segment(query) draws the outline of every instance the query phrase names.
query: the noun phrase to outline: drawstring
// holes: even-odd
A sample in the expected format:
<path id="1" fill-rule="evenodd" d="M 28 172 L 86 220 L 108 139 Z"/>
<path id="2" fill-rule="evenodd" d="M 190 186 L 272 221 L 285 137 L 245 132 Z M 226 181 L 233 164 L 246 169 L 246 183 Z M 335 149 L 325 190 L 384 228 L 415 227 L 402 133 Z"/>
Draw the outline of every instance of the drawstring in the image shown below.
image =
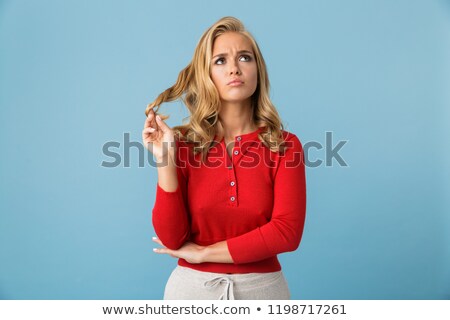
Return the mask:
<path id="1" fill-rule="evenodd" d="M 225 283 L 225 288 L 218 300 L 235 300 L 234 296 L 233 287 L 233 282 L 230 278 L 226 277 L 217 277 L 212 279 L 205 282 L 204 281 L 204 286 L 207 288 L 214 288 L 218 287 L 221 283 Z"/>

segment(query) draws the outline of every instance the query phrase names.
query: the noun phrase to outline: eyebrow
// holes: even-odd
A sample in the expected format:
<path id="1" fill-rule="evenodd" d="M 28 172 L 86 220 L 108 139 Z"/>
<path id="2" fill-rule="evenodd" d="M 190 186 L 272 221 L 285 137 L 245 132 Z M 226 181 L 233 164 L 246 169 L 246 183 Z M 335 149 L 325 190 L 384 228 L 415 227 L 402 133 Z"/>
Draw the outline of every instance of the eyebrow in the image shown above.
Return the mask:
<path id="1" fill-rule="evenodd" d="M 250 51 L 246 50 L 240 50 L 242 51 L 238 51 L 239 54 L 244 53 L 250 54 L 252 55 L 254 54 Z M 213 57 L 213 59 L 220 56 L 226 56 L 229 54 L 225 53 L 221 53 L 216 55 Z"/>

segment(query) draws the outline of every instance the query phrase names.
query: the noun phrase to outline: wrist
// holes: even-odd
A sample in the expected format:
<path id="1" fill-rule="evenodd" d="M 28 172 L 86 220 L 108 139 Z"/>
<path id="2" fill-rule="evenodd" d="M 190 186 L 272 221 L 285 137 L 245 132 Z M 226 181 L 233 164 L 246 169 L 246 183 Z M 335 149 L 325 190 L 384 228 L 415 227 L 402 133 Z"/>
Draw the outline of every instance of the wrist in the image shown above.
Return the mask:
<path id="1" fill-rule="evenodd" d="M 224 240 L 204 247 L 201 257 L 203 262 L 224 263 L 233 263 L 232 257 L 231 256 L 229 252 L 226 240 Z"/>
<path id="2" fill-rule="evenodd" d="M 199 256 L 200 262 L 200 263 L 211 262 L 209 261 L 210 251 L 210 246 L 202 246 L 200 252 Z"/>
<path id="3" fill-rule="evenodd" d="M 175 166 L 176 162 L 175 161 L 175 154 L 173 153 L 169 153 L 160 157 L 156 157 L 154 158 L 156 162 L 157 167 Z"/>

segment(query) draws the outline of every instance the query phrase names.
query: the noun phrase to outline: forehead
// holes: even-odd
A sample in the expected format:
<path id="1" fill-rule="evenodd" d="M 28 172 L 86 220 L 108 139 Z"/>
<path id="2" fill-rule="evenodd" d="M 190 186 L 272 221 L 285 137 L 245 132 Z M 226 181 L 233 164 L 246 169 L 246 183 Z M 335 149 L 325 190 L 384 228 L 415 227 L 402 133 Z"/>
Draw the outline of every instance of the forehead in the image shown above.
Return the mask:
<path id="1" fill-rule="evenodd" d="M 235 32 L 226 32 L 215 39 L 213 46 L 213 55 L 222 53 L 226 53 L 230 51 L 234 51 L 247 50 L 253 52 L 251 43 L 249 39 L 245 36 L 239 33 Z"/>

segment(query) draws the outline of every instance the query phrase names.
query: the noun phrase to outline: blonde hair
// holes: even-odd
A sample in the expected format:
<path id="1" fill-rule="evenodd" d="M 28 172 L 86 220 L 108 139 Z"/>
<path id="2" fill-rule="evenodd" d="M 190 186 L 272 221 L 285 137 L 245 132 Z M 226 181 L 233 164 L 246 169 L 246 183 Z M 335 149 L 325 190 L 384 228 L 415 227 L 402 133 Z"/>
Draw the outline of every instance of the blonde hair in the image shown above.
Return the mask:
<path id="1" fill-rule="evenodd" d="M 179 74 L 175 84 L 160 94 L 152 103 L 148 104 L 145 112 L 146 116 L 152 108 L 156 114 L 161 103 L 173 101 L 180 98 L 188 108 L 190 114 L 188 123 L 173 128 L 176 136 L 181 140 L 193 145 L 194 154 L 201 152 L 203 161 L 208 151 L 217 141 L 212 141 L 222 125 L 219 119 L 221 104 L 219 94 L 210 76 L 210 65 L 212 58 L 212 51 L 214 42 L 217 37 L 227 32 L 236 32 L 247 37 L 251 43 L 257 66 L 257 87 L 252 97 L 252 107 L 253 121 L 257 127 L 265 127 L 266 130 L 261 131 L 258 137 L 272 152 L 284 151 L 284 144 L 282 132 L 284 128 L 278 113 L 269 96 L 270 85 L 266 66 L 259 48 L 254 38 L 245 28 L 241 21 L 236 18 L 228 16 L 222 18 L 212 25 L 202 36 L 197 44 L 192 60 Z M 164 120 L 169 116 L 160 115 Z"/>

